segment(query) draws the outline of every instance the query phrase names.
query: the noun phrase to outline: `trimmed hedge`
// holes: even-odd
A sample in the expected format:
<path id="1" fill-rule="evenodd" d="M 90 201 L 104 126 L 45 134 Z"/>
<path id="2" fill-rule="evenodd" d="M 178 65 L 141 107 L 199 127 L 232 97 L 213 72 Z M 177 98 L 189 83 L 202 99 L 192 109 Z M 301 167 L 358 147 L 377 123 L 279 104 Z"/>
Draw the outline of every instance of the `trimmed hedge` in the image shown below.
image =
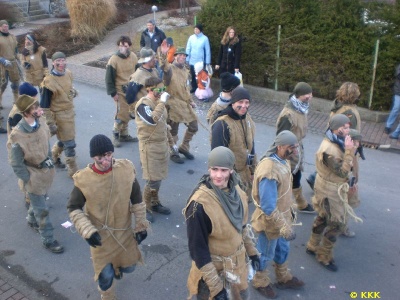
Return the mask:
<path id="1" fill-rule="evenodd" d="M 328 99 L 334 99 L 337 90 L 343 82 L 350 81 L 358 83 L 361 90 L 360 106 L 368 107 L 368 103 L 372 80 L 374 55 L 376 40 L 381 39 L 371 109 L 378 110 L 386 110 L 390 108 L 392 96 L 392 87 L 394 79 L 394 68 L 399 61 L 400 17 L 400 4 L 393 4 L 350 0 L 207 0 L 198 15 L 198 19 L 205 27 L 204 33 L 210 38 L 214 66 L 222 36 L 228 26 L 233 25 L 241 36 L 243 49 L 241 69 L 246 83 L 258 86 L 273 88 L 276 75 L 278 79 L 278 90 L 290 92 L 298 81 L 305 81 L 312 85 L 315 96 Z M 279 71 L 276 73 L 277 31 L 281 24 L 281 33 Z M 366 10 L 370 20 L 376 21 L 367 23 L 364 18 Z"/>

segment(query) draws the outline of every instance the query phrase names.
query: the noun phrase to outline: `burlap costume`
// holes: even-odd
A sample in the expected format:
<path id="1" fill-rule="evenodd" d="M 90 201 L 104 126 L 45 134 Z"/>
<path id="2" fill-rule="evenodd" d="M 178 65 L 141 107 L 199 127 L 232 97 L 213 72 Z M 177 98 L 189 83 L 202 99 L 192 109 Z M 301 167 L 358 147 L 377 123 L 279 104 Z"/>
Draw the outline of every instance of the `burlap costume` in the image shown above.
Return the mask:
<path id="1" fill-rule="evenodd" d="M 248 112 L 244 120 L 235 120 L 228 116 L 230 115 L 224 115 L 218 118 L 217 117 L 217 121 L 222 121 L 226 123 L 229 130 L 229 134 L 230 138 L 228 148 L 234 153 L 235 157 L 235 171 L 239 174 L 245 191 L 250 195 L 252 183 L 252 169 L 256 163 L 256 158 L 253 159 L 253 165 L 247 165 L 248 154 L 252 153 L 254 143 L 255 133 L 255 124 L 252 119 Z M 242 127 L 242 122 L 244 123 L 245 128 Z"/>
<path id="2" fill-rule="evenodd" d="M 119 108 L 117 113 L 116 118 L 120 120 L 125 124 L 118 126 L 121 128 L 114 128 L 114 130 L 121 131 L 120 133 L 123 135 L 128 135 L 127 129 L 128 123 L 131 119 L 130 115 L 130 111 L 134 111 L 127 102 L 126 99 L 126 95 L 122 87 L 127 85 L 130 77 L 135 70 L 135 66 L 138 61 L 136 54 L 130 52 L 129 56 L 125 58 L 120 57 L 116 54 L 112 55 L 107 64 L 107 68 L 109 66 L 115 70 L 115 78 L 111 79 L 113 81 L 115 86 L 113 88 L 118 95 L 118 102 Z M 115 91 L 108 91 L 110 94 Z M 118 127 L 115 123 L 113 127 Z"/>
<path id="3" fill-rule="evenodd" d="M 25 62 L 30 64 L 30 68 L 26 69 L 25 67 L 25 81 L 28 82 L 34 86 L 38 86 L 42 83 L 44 76 L 49 74 L 48 67 L 43 67 L 42 56 L 46 49 L 42 46 L 39 46 L 36 53 L 25 55 L 20 55 L 21 60 L 21 64 L 24 65 Z"/>
<path id="4" fill-rule="evenodd" d="M 45 77 L 40 87 L 50 90 L 52 93 L 50 104 L 50 114 L 48 110 L 46 113 L 47 125 L 56 124 L 57 126 L 57 133 L 56 133 L 58 140 L 63 141 L 75 140 L 75 116 L 73 98 L 76 96 L 72 84 L 73 79 L 71 71 L 67 69 L 63 76 L 56 76 L 51 73 Z"/>
<path id="5" fill-rule="evenodd" d="M 212 231 L 208 237 L 208 244 L 213 264 L 226 285 L 226 277 L 225 272 L 232 273 L 239 277 L 240 283 L 231 283 L 232 294 L 237 295 L 241 291 L 248 289 L 247 277 L 246 252 L 249 256 L 258 254 L 254 246 L 246 243 L 245 237 L 234 228 L 222 207 L 214 191 L 202 184 L 190 199 L 183 212 L 185 214 L 186 210 L 193 201 L 197 202 L 203 206 L 205 212 L 211 221 L 212 225 Z M 202 277 L 202 273 L 196 266 L 193 260 L 187 283 L 190 296 L 188 298 L 189 300 L 193 296 L 198 294 L 198 284 Z M 246 194 L 236 185 L 236 189 L 240 196 L 244 211 L 243 220 L 242 224 L 246 225 L 248 217 L 248 207 Z M 216 295 L 211 290 L 210 300 Z"/>
<path id="6" fill-rule="evenodd" d="M 139 91 L 136 97 L 136 100 L 139 100 L 147 95 L 147 91 L 145 87 L 144 89 L 146 79 L 153 77 L 155 78 L 159 78 L 159 74 L 156 68 L 152 68 L 151 70 L 146 69 L 141 66 L 132 74 L 131 75 L 129 79 L 129 82 L 135 82 L 143 86 Z M 132 112 L 134 112 L 136 103 L 134 103 L 130 108 Z"/>
<path id="7" fill-rule="evenodd" d="M 2 105 L 2 96 L 7 86 L 9 79 L 11 82 L 11 86 L 14 98 L 14 103 L 18 96 L 18 89 L 20 78 L 16 57 L 17 41 L 15 35 L 9 34 L 6 36 L 0 33 L 0 57 L 10 61 L 11 65 L 7 67 L 0 63 L 0 87 L 1 91 L 0 98 L 0 108 Z"/>
<path id="8" fill-rule="evenodd" d="M 137 102 L 135 110 L 137 129 L 137 135 L 139 139 L 139 151 L 143 175 L 142 175 L 145 180 L 157 181 L 166 179 L 168 172 L 169 148 L 167 133 L 167 125 L 166 121 L 168 116 L 165 104 L 160 102 L 157 104 L 147 97 L 143 97 Z M 155 125 L 148 124 L 137 115 L 137 108 L 142 104 L 149 106 L 152 111 L 152 116 L 156 123 Z"/>
<path id="9" fill-rule="evenodd" d="M 14 129 L 9 136 L 7 144 L 8 151 L 10 151 L 14 144 L 18 144 L 24 154 L 24 159 L 26 167 L 30 175 L 29 181 L 24 184 L 20 179 L 19 184 L 22 191 L 38 195 L 45 195 L 52 184 L 55 172 L 53 168 L 39 168 L 33 166 L 39 166 L 45 159 L 51 157 L 49 144 L 50 134 L 48 126 L 44 122 L 40 122 L 39 128 L 34 132 L 27 132 L 22 129 L 22 122 L 27 123 L 22 120 Z"/>
<path id="10" fill-rule="evenodd" d="M 215 122 L 216 118 L 218 112 L 221 111 L 226 108 L 228 104 L 224 106 L 218 104 L 216 100 L 211 106 L 208 111 L 206 117 L 208 124 L 212 125 Z"/>
<path id="11" fill-rule="evenodd" d="M 291 194 L 291 172 L 289 163 L 283 164 L 269 157 L 266 157 L 260 161 L 256 168 L 254 176 L 252 195 L 256 208 L 251 219 L 252 228 L 257 232 L 264 232 L 269 239 L 276 239 L 281 236 L 280 228 L 276 226 L 276 222 L 267 216 L 260 208 L 260 197 L 259 184 L 263 178 L 267 178 L 271 180 L 275 180 L 278 184 L 278 194 L 276 208 L 278 210 L 288 227 L 290 227 L 292 223 L 292 219 L 291 208 L 294 204 Z"/>
<path id="12" fill-rule="evenodd" d="M 101 175 L 93 171 L 90 165 L 74 174 L 73 178 L 75 186 L 80 189 L 86 198 L 86 202 L 84 210 L 88 218 L 100 234 L 102 246 L 94 248 L 90 247 L 95 275 L 93 280 L 97 280 L 100 273 L 107 264 L 112 263 L 114 268 L 115 274 L 119 274 L 119 267 L 128 267 L 142 261 L 142 257 L 136 241 L 133 236 L 132 221 L 129 198 L 131 193 L 132 185 L 136 177 L 135 169 L 133 165 L 129 160 L 123 159 L 115 159 L 112 167 L 112 171 Z"/>

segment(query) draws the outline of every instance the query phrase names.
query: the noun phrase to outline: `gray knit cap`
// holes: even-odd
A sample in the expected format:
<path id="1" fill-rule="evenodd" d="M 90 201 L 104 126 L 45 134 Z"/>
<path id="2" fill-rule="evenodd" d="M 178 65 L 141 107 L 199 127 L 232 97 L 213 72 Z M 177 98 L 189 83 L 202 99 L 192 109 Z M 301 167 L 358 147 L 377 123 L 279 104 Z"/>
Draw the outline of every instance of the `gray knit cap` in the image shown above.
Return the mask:
<path id="1" fill-rule="evenodd" d="M 208 160 L 208 166 L 209 168 L 214 167 L 221 167 L 231 169 L 233 169 L 235 162 L 235 157 L 233 152 L 228 148 L 223 146 L 220 146 L 215 148 L 209 153 Z"/>
<path id="2" fill-rule="evenodd" d="M 290 131 L 288 130 L 283 130 L 276 136 L 274 142 L 267 151 L 265 155 L 263 155 L 268 157 L 272 154 L 277 152 L 277 146 L 292 145 L 294 145 L 298 143 L 297 137 Z"/>
<path id="3" fill-rule="evenodd" d="M 350 123 L 350 120 L 346 115 L 342 114 L 337 114 L 333 116 L 332 116 L 329 122 L 329 127 L 332 131 L 335 130 L 336 130 L 348 123 Z"/>
<path id="4" fill-rule="evenodd" d="M 301 97 L 299 96 L 306 95 L 312 93 L 312 87 L 308 84 L 305 82 L 298 82 L 295 87 L 293 91 L 296 97 Z"/>
<path id="5" fill-rule="evenodd" d="M 354 129 L 350 129 L 349 135 L 351 136 L 352 140 L 356 140 L 360 141 L 362 140 L 362 136 L 358 130 Z"/>
<path id="6" fill-rule="evenodd" d="M 66 56 L 63 52 L 55 52 L 52 56 L 51 58 L 53 62 L 54 61 L 57 59 L 64 58 L 65 60 Z"/>
<path id="7" fill-rule="evenodd" d="M 251 97 L 247 89 L 244 88 L 240 86 L 238 86 L 232 91 L 231 104 L 235 103 L 236 102 L 245 99 L 249 99 L 247 100 L 251 101 Z"/>
<path id="8" fill-rule="evenodd" d="M 9 25 L 9 23 L 5 20 L 0 20 L 0 26 L 4 25 L 5 24 Z"/>

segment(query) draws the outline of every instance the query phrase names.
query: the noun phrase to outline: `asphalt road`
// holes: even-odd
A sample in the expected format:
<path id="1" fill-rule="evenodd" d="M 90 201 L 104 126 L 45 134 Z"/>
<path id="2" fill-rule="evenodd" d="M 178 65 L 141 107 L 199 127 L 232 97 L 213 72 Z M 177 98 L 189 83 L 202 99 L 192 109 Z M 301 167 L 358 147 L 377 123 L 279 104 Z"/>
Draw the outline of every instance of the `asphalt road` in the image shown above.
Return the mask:
<path id="1" fill-rule="evenodd" d="M 296 227 L 297 237 L 291 244 L 289 263 L 292 273 L 307 284 L 300 291 L 278 291 L 280 299 L 357 299 L 378 296 L 382 299 L 399 299 L 400 257 L 400 240 L 398 232 L 400 216 L 400 186 L 398 178 L 400 171 L 398 154 L 380 152 L 376 150 L 364 149 L 367 160 L 361 162 L 360 189 L 361 205 L 355 212 L 364 220 L 363 224 L 351 223 L 351 227 L 356 233 L 355 239 L 339 238 L 335 252 L 335 259 L 340 271 L 336 273 L 328 272 L 304 251 L 309 236 L 314 215 L 299 215 L 302 226 Z M 65 253 L 59 255 L 50 253 L 42 248 L 39 235 L 26 226 L 26 210 L 24 206 L 22 193 L 18 189 L 16 177 L 7 162 L 6 135 L 0 136 L 0 189 L 1 195 L 0 224 L 0 265 L 23 281 L 32 288 L 32 293 L 25 295 L 32 299 L 76 300 L 86 299 L 90 300 L 99 299 L 97 286 L 93 279 L 93 272 L 88 244 L 73 230 L 64 228 L 60 225 L 68 219 L 66 206 L 73 183 L 65 171 L 58 170 L 49 194 L 50 217 L 55 228 L 54 235 L 65 247 Z M 192 143 L 192 149 L 196 157 L 195 161 L 187 161 L 182 165 L 170 163 L 169 176 L 162 184 L 160 193 L 163 204 L 171 208 L 172 214 L 167 217 L 156 214 L 151 233 L 141 246 L 145 259 L 145 266 L 138 266 L 134 273 L 125 275 L 123 279 L 117 282 L 117 294 L 120 299 L 161 299 L 166 300 L 187 299 L 186 281 L 191 262 L 188 253 L 185 223 L 181 212 L 192 189 L 206 170 L 207 155 L 209 151 L 209 133 L 199 125 L 199 131 Z M 111 136 L 115 106 L 105 90 L 76 83 L 80 95 L 75 99 L 77 134 L 76 138 L 78 162 L 80 168 L 91 162 L 89 155 L 89 139 L 96 134 L 101 133 Z M 310 134 L 305 139 L 306 167 L 302 181 L 305 196 L 309 198 L 312 194 L 304 179 L 314 170 L 314 154 L 322 140 L 321 136 Z M 274 138 L 275 128 L 257 123 L 256 151 L 260 158 Z M 141 174 L 137 144 L 124 144 L 115 151 L 115 158 L 127 158 L 132 160 L 140 178 Z M 4 115 L 9 112 L 11 95 L 8 87 L 3 105 L 5 105 Z M 252 299 L 264 299 L 251 288 Z M 200 121 L 205 122 L 205 111 L 199 110 Z M 131 133 L 135 133 L 135 126 L 133 121 L 130 126 Z M 362 294 L 360 292 L 376 292 L 380 294 Z M 184 125 L 179 135 L 183 135 Z M 45 297 L 38 297 L 38 293 Z"/>

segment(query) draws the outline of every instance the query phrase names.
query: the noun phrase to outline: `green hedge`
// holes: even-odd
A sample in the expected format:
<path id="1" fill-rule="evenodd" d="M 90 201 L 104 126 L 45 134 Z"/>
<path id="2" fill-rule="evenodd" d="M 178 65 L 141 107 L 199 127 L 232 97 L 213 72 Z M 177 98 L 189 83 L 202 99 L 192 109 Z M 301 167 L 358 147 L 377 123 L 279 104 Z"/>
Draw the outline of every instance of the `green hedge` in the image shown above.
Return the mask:
<path id="1" fill-rule="evenodd" d="M 197 18 L 205 27 L 204 33 L 210 38 L 214 65 L 217 57 L 221 38 L 227 27 L 231 25 L 235 26 L 243 40 L 243 50 L 241 68 L 245 82 L 253 85 L 274 88 L 276 74 L 278 79 L 278 90 L 291 91 L 298 81 L 306 81 L 312 85 L 315 96 L 330 99 L 334 99 L 336 91 L 343 82 L 350 81 L 358 83 L 361 90 L 360 106 L 367 107 L 371 88 L 375 47 L 376 41 L 380 39 L 378 62 L 371 109 L 378 110 L 386 110 L 390 108 L 392 94 L 393 74 L 395 66 L 399 62 L 400 22 L 400 4 L 391 4 L 350 0 L 208 0 L 202 6 Z M 276 73 L 277 30 L 281 24 L 281 33 L 279 71 Z M 369 12 L 369 18 L 381 21 L 366 24 L 363 18 L 366 8 Z"/>

